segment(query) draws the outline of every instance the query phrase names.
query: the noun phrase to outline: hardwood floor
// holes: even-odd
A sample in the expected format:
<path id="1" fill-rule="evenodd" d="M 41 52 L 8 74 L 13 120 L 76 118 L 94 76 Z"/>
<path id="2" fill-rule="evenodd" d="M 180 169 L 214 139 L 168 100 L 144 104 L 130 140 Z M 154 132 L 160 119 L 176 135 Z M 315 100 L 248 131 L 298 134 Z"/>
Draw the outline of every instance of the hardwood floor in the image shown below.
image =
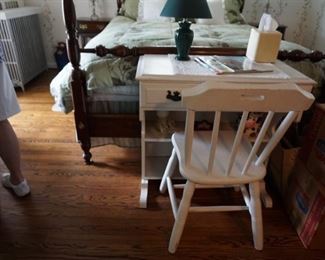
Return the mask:
<path id="1" fill-rule="evenodd" d="M 173 219 L 168 197 L 158 193 L 158 183 L 151 183 L 149 205 L 148 209 L 138 209 L 140 186 L 140 149 L 124 149 L 113 146 L 105 146 L 92 150 L 95 165 L 87 166 L 83 164 L 80 147 L 75 141 L 75 137 L 72 114 L 67 115 L 51 111 L 52 99 L 49 93 L 49 83 L 54 74 L 53 70 L 45 73 L 28 85 L 25 93 L 18 92 L 22 112 L 11 119 L 20 141 L 24 172 L 32 187 L 32 195 L 23 199 L 17 199 L 4 188 L 0 187 L 1 200 L 0 229 L 0 260 L 23 259 L 39 260 L 48 259 L 121 259 L 325 259 L 325 250 L 308 250 L 303 247 L 276 197 L 274 209 L 263 209 L 265 238 L 263 252 L 256 251 L 253 247 L 249 216 L 248 212 L 236 213 L 190 213 L 178 250 L 175 255 L 170 255 L 167 250 L 167 246 L 173 223 Z M 196 193 L 195 203 L 207 203 L 213 200 L 220 201 L 222 197 L 227 196 L 227 200 L 236 201 L 241 199 L 232 191 L 209 190 Z M 5 171 L 4 165 L 0 162 L 0 171 Z"/>

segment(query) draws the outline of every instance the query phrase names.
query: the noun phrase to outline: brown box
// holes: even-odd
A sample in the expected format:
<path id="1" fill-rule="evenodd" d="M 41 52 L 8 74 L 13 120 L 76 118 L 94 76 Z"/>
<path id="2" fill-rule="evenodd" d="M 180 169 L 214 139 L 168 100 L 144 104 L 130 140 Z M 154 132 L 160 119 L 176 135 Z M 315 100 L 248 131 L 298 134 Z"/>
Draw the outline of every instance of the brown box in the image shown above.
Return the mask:
<path id="1" fill-rule="evenodd" d="M 278 190 L 282 196 L 285 194 L 287 187 L 288 179 L 291 174 L 297 158 L 300 147 L 290 148 L 286 148 L 279 143 L 275 148 L 270 156 L 269 167 L 272 180 Z"/>
<path id="2" fill-rule="evenodd" d="M 307 169 L 302 161 L 298 159 L 296 163 L 288 183 L 288 189 L 286 193 L 286 200 L 285 202 L 287 211 L 290 217 L 290 219 L 298 234 L 300 239 L 305 247 L 317 249 L 324 249 L 325 232 L 325 222 L 324 218 L 325 206 L 325 194 L 322 186 Z"/>
<path id="3" fill-rule="evenodd" d="M 325 189 L 325 104 L 316 104 L 313 112 L 313 116 L 308 128 L 299 156 L 303 162 L 305 162 L 307 168 L 315 178 L 318 182 L 322 184 L 322 189 Z"/>

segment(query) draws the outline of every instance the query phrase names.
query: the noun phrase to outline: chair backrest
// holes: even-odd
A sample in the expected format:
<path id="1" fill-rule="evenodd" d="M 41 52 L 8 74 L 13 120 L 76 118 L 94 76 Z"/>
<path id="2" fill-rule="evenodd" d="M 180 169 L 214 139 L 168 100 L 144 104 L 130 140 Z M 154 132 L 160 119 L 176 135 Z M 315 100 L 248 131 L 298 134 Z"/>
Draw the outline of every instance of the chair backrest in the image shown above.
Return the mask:
<path id="1" fill-rule="evenodd" d="M 242 116 L 235 135 L 226 168 L 226 175 L 230 173 L 242 140 L 246 122 L 250 112 L 266 112 L 267 115 L 265 119 L 244 164 L 240 174 L 244 175 L 253 161 L 256 166 L 263 164 L 299 113 L 309 108 L 312 104 L 314 100 L 313 95 L 303 90 L 293 83 L 265 84 L 248 84 L 244 83 L 240 84 L 224 83 L 208 81 L 189 89 L 182 90 L 182 101 L 187 110 L 185 133 L 185 164 L 191 164 L 192 148 L 194 133 L 195 113 L 205 111 L 215 112 L 210 148 L 209 158 L 207 168 L 207 174 L 211 173 L 213 166 L 218 140 L 220 126 L 221 112 L 241 112 Z M 267 132 L 271 126 L 272 119 L 277 112 L 286 115 L 261 152 L 259 150 Z"/>

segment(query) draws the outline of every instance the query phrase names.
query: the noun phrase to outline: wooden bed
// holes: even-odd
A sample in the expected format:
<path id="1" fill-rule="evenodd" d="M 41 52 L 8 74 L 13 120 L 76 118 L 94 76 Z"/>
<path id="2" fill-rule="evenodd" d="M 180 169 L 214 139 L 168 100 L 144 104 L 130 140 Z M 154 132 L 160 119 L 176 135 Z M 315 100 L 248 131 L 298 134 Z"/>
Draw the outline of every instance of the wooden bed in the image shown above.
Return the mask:
<path id="1" fill-rule="evenodd" d="M 83 151 L 83 157 L 86 164 L 91 164 L 91 137 L 140 137 L 140 122 L 137 114 L 94 114 L 89 112 L 87 108 L 87 97 L 86 74 L 80 67 L 80 53 L 94 53 L 100 57 L 110 54 L 120 57 L 125 57 L 130 55 L 134 56 L 138 56 L 146 54 L 167 54 L 176 53 L 176 48 L 172 47 L 135 47 L 130 49 L 124 46 L 117 46 L 113 48 L 106 48 L 103 46 L 99 46 L 93 49 L 80 49 L 76 28 L 76 15 L 73 0 L 62 0 L 63 10 L 67 36 L 67 48 L 69 59 L 73 68 L 71 84 L 74 111 L 74 115 L 77 137 Z M 309 53 L 305 53 L 299 50 L 291 51 L 280 51 L 278 57 L 281 61 L 288 59 L 294 61 L 300 61 L 305 59 L 309 59 L 313 62 L 317 62 L 325 58 L 325 56 L 322 52 L 316 51 Z M 227 55 L 242 56 L 246 54 L 246 49 L 232 48 L 199 48 L 193 47 L 190 54 L 201 55 Z M 116 0 L 119 14 L 123 0 Z"/>

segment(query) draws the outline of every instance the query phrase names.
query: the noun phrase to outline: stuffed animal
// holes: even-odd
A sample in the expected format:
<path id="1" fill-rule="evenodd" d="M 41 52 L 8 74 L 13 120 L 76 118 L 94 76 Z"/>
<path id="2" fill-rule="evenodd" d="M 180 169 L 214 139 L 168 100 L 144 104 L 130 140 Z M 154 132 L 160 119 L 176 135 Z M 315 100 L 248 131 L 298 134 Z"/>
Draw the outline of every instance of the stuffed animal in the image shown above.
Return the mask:
<path id="1" fill-rule="evenodd" d="M 256 138 L 259 132 L 265 117 L 265 114 L 263 113 L 257 113 L 251 112 L 250 114 L 249 112 L 248 118 L 245 124 L 244 134 L 248 137 L 252 138 Z"/>
<path id="2" fill-rule="evenodd" d="M 69 62 L 66 46 L 67 45 L 63 42 L 59 42 L 56 48 L 57 48 L 54 54 L 55 59 L 57 66 L 59 70 L 62 70 L 65 65 Z"/>

